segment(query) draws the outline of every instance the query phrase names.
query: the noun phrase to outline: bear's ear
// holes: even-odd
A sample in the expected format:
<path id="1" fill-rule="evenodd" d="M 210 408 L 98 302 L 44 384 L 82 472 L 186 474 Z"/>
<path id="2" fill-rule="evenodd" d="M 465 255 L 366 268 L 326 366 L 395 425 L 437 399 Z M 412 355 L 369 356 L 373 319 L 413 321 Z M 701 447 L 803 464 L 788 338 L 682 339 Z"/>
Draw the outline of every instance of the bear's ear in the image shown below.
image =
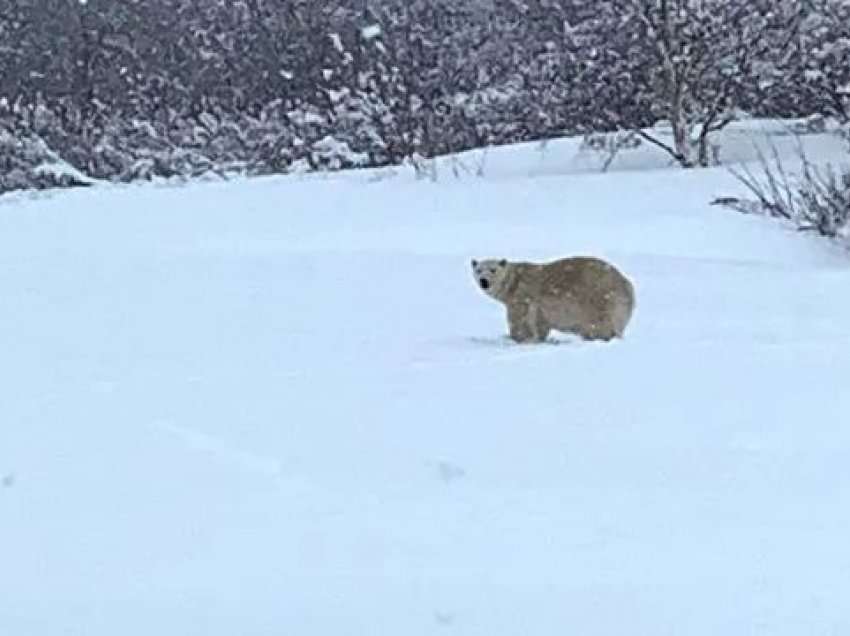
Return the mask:
<path id="1" fill-rule="evenodd" d="M 504 267 L 508 264 L 507 259 L 502 259 L 499 261 L 499 265 L 503 267 Z"/>
<path id="2" fill-rule="evenodd" d="M 472 259 L 471 261 L 471 265 L 473 268 L 477 268 L 478 264 L 478 262 L 476 259 Z"/>

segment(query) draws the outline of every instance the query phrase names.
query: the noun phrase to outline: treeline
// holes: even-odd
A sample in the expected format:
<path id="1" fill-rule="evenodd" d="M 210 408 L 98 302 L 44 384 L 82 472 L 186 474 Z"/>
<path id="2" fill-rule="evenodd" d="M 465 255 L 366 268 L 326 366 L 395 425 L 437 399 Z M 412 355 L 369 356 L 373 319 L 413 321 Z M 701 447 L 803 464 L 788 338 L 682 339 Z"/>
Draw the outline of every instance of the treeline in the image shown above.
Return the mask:
<path id="1" fill-rule="evenodd" d="M 85 177 L 125 181 L 154 177 L 193 176 L 210 172 L 254 174 L 386 165 L 481 146 L 596 131 L 631 130 L 660 145 L 684 167 L 710 163 L 709 135 L 739 116 L 824 116 L 850 121 L 850 0 L 288 0 L 0 0 L 0 191 L 82 181 Z M 644 131 L 664 121 L 672 134 L 663 138 Z M 50 167 L 64 162 L 78 171 L 76 177 Z"/>

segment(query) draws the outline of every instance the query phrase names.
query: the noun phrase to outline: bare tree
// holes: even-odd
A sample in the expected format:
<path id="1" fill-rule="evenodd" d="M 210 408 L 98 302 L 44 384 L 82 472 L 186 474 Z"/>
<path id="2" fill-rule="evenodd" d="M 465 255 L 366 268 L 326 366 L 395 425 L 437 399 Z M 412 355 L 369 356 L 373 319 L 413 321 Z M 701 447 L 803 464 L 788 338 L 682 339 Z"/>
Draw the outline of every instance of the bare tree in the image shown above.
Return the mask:
<path id="1" fill-rule="evenodd" d="M 597 87 L 590 94 L 599 111 L 598 124 L 602 128 L 632 129 L 646 141 L 663 149 L 683 167 L 706 166 L 712 161 L 710 137 L 732 121 L 747 89 L 767 73 L 779 41 L 773 34 L 784 29 L 784 12 L 791 12 L 791 2 L 730 2 L 723 0 L 614 0 L 605 4 L 602 12 L 584 23 L 574 34 L 573 44 L 583 72 L 582 81 Z M 669 138 L 649 128 L 660 120 L 669 127 Z M 583 51 L 588 49 L 596 52 L 585 59 Z"/>

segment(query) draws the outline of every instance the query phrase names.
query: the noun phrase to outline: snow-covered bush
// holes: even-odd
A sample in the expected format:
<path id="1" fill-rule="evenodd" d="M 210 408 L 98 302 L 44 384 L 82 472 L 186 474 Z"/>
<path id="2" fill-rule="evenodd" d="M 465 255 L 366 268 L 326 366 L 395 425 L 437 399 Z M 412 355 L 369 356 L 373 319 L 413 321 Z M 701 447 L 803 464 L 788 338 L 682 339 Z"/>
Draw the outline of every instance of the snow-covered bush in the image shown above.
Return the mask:
<path id="1" fill-rule="evenodd" d="M 41 142 L 68 168 L 93 178 L 118 181 L 240 174 L 262 174 L 403 164 L 428 166 L 434 157 L 492 145 L 587 134 L 585 147 L 601 154 L 603 166 L 636 139 L 665 148 L 684 167 L 714 162 L 712 135 L 744 110 L 754 116 L 802 117 L 816 112 L 846 123 L 850 106 L 849 0 L 760 0 L 746 4 L 714 0 L 577 0 L 453 2 L 446 0 L 374 0 L 366 10 L 348 1 L 278 3 L 207 0 L 114 3 L 105 2 L 12 2 L 0 16 L 0 120 L 7 131 L 4 182 L 42 187 L 56 176 L 21 177 L 20 155 L 32 156 Z M 626 131 L 622 137 L 604 135 L 610 131 Z M 456 163 L 454 170 L 478 170 Z"/>
<path id="2" fill-rule="evenodd" d="M 44 189 L 54 187 L 65 187 L 87 185 L 90 180 L 66 163 L 37 135 L 22 135 L 14 131 L 6 124 L 0 122 L 0 194 L 9 191 L 27 189 Z"/>
<path id="3" fill-rule="evenodd" d="M 601 171 L 606 172 L 619 154 L 623 151 L 638 149 L 642 144 L 642 139 L 635 131 L 625 130 L 608 133 L 588 133 L 582 138 L 581 151 L 590 151 L 598 155 L 601 159 Z"/>

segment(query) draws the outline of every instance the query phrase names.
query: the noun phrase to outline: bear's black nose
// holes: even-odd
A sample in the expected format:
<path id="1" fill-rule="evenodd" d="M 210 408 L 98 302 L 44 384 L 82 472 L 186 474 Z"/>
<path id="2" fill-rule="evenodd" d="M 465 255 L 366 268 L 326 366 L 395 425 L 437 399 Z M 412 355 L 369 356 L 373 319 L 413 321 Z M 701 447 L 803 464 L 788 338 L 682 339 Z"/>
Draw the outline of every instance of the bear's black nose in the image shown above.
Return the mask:
<path id="1" fill-rule="evenodd" d="M 484 290 L 488 289 L 490 285 L 489 281 L 483 278 L 482 277 L 479 281 L 480 285 Z"/>

